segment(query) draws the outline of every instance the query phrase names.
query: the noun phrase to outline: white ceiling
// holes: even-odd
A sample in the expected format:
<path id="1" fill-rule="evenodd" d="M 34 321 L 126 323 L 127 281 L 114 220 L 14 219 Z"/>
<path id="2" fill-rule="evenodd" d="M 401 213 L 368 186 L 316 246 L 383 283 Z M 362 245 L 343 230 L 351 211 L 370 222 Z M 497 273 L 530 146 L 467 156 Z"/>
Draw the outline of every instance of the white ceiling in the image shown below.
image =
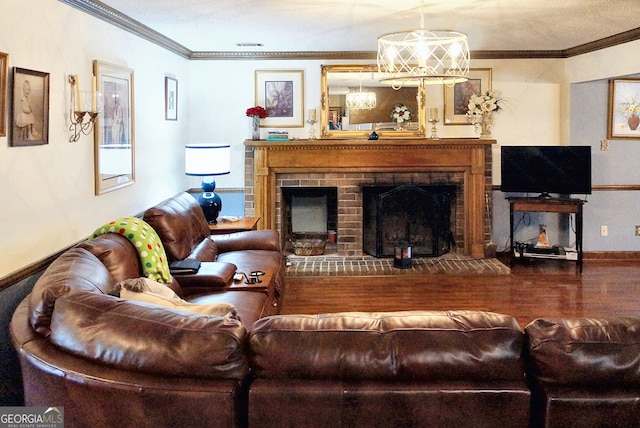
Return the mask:
<path id="1" fill-rule="evenodd" d="M 100 0 L 105 4 L 171 39 L 192 51 L 229 52 L 373 51 L 377 50 L 377 37 L 385 33 L 420 28 L 420 0 Z M 433 30 L 444 29 L 468 33 L 470 49 L 476 51 L 537 50 L 564 50 L 640 27 L 640 0 L 424 0 L 424 28 Z M 237 43 L 263 43 L 263 47 L 238 47 Z"/>

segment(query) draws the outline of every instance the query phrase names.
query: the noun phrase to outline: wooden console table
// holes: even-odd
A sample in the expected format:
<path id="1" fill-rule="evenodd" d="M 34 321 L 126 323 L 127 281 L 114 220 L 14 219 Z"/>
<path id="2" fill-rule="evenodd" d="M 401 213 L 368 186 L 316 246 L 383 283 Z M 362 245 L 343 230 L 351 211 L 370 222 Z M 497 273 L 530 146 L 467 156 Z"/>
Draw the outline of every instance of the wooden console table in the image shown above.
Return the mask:
<path id="1" fill-rule="evenodd" d="M 209 226 L 211 235 L 225 234 L 230 233 L 252 230 L 256 229 L 259 218 L 253 217 L 243 217 L 235 221 L 227 221 L 219 219 L 217 224 L 210 224 Z"/>
<path id="2" fill-rule="evenodd" d="M 508 198 L 510 205 L 510 241 L 512 252 L 515 248 L 514 245 L 514 212 L 544 212 L 564 214 L 575 214 L 575 219 L 576 249 L 577 255 L 576 262 L 580 272 L 582 272 L 583 256 L 583 248 L 582 244 L 583 232 L 583 210 L 584 200 L 576 199 L 548 198 L 528 197 L 530 198 L 518 197 Z M 550 259 L 573 260 L 565 256 L 553 254 L 537 254 L 534 256 L 527 256 L 531 258 L 545 258 Z M 524 254 L 521 258 L 527 258 Z"/>

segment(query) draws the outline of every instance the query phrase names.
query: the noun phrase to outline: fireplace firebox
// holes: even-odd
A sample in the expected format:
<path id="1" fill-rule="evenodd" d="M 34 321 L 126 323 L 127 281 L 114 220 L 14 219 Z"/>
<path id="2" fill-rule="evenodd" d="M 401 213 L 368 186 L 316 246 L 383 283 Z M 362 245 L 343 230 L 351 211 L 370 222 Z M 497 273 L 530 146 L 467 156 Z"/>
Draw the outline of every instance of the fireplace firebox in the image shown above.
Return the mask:
<path id="1" fill-rule="evenodd" d="M 453 241 L 453 233 L 451 229 L 452 208 L 455 204 L 456 187 L 444 185 L 425 186 L 402 185 L 398 186 L 371 186 L 363 187 L 363 252 L 378 257 L 394 256 L 395 248 L 402 243 L 410 243 L 413 256 L 439 256 L 450 251 Z"/>

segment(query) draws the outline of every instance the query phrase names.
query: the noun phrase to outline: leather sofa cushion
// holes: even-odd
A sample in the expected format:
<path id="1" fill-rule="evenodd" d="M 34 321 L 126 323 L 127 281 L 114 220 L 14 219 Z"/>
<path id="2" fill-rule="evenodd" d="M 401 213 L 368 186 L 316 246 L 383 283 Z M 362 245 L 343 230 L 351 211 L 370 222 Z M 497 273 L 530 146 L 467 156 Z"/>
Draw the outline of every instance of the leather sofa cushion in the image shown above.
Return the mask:
<path id="1" fill-rule="evenodd" d="M 273 229 L 263 229 L 259 230 L 254 230 L 211 236 L 211 239 L 216 243 L 219 253 L 248 250 L 264 250 L 281 252 L 280 241 L 278 232 Z"/>
<path id="2" fill-rule="evenodd" d="M 51 319 L 57 299 L 66 294 L 78 292 L 92 292 L 102 294 L 108 293 L 115 283 L 113 278 L 109 271 L 99 259 L 83 248 L 72 248 L 65 252 L 50 265 L 38 280 L 29 296 L 29 319 L 32 326 L 39 334 L 49 335 Z"/>
<path id="3" fill-rule="evenodd" d="M 609 386 L 633 385 L 637 386 L 640 382 L 640 318 L 577 318 L 573 319 L 545 318 L 537 319 L 524 328 L 529 338 L 529 350 L 533 376 L 543 383 L 562 385 Z"/>
<path id="4" fill-rule="evenodd" d="M 112 276 L 115 283 L 132 278 L 136 278 L 142 276 L 142 268 L 139 255 L 131 242 L 125 237 L 117 233 L 108 233 L 78 244 L 78 247 L 83 248 L 90 252 L 100 260 Z M 173 276 L 172 281 L 168 286 L 181 297 L 182 293 L 180 285 Z"/>
<path id="5" fill-rule="evenodd" d="M 107 268 L 116 283 L 126 279 L 139 277 L 142 273 L 142 268 L 138 254 L 131 242 L 125 237 L 117 233 L 108 233 L 80 243 L 78 247 L 83 248 L 95 255 Z"/>
<path id="6" fill-rule="evenodd" d="M 224 317 L 209 316 L 125 301 L 112 296 L 93 293 L 76 293 L 59 297 L 52 318 L 50 339 L 53 344 L 76 355 L 126 370 L 173 376 L 241 379 L 248 374 L 247 362 L 243 352 L 243 341 L 246 336 L 246 330 L 240 321 L 230 316 Z"/>
<path id="7" fill-rule="evenodd" d="M 249 336 L 249 352 L 252 369 L 258 378 L 309 378 L 373 380 L 391 379 L 424 380 L 463 380 L 467 381 L 506 380 L 524 380 L 524 369 L 521 357 L 524 335 L 514 317 L 492 313 L 472 311 L 445 312 L 435 311 L 408 311 L 388 313 L 345 313 L 310 315 L 280 315 L 259 319 L 253 326 Z"/>
<path id="8" fill-rule="evenodd" d="M 164 246 L 169 262 L 177 260 L 183 260 L 188 257 L 195 258 L 201 261 L 214 261 L 217 250 L 216 244 L 210 240 L 210 230 L 202 210 L 194 197 L 187 193 L 183 192 L 145 211 L 143 218 L 158 234 Z M 191 253 L 197 248 L 197 255 L 191 256 Z"/>

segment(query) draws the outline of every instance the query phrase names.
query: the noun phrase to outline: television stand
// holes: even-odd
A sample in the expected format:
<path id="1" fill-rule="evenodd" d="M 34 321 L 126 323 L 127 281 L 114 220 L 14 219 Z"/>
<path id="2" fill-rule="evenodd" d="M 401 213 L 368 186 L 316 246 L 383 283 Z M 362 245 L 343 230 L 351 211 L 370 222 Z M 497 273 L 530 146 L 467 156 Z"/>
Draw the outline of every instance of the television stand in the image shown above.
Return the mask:
<path id="1" fill-rule="evenodd" d="M 583 258 L 582 250 L 583 208 L 585 201 L 580 199 L 576 199 L 544 197 L 509 197 L 510 209 L 510 240 L 511 250 L 513 251 L 512 260 L 519 259 L 533 258 L 575 261 L 580 273 L 582 272 Z M 526 251 L 526 245 L 516 249 L 514 238 L 514 212 L 547 212 L 563 214 L 575 214 L 576 252 L 554 252 L 550 253 L 540 252 L 532 252 Z"/>

